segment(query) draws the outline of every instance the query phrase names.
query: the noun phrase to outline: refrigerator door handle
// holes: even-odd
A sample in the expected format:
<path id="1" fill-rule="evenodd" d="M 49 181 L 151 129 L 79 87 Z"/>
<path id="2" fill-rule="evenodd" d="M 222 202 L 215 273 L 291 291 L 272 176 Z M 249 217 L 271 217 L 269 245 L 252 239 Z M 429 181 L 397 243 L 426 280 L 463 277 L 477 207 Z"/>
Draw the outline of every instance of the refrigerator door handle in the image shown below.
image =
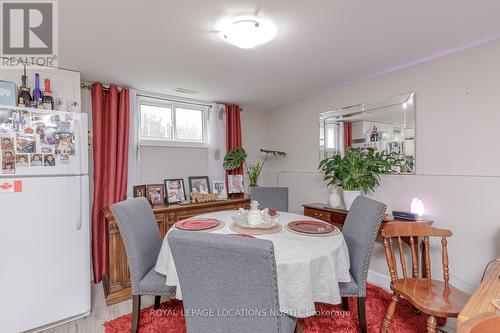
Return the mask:
<path id="1" fill-rule="evenodd" d="M 76 196 L 77 200 L 76 208 L 77 214 L 75 220 L 75 230 L 77 231 L 81 230 L 82 226 L 82 192 L 82 177 L 77 177 L 79 186 L 78 195 Z"/>

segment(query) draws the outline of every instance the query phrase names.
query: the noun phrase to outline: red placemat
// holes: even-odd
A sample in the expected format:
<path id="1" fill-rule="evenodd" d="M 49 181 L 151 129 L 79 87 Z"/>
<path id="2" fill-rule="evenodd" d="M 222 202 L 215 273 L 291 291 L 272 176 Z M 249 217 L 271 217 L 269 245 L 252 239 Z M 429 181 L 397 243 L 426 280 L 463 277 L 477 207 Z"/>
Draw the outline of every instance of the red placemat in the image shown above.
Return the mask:
<path id="1" fill-rule="evenodd" d="M 173 225 L 176 229 L 188 231 L 198 231 L 211 229 L 216 227 L 220 225 L 222 221 L 212 218 L 195 218 L 197 219 L 193 219 L 183 220 L 178 222 Z"/>
<path id="2" fill-rule="evenodd" d="M 298 232 L 302 233 L 313 234 L 328 234 L 334 231 L 333 226 L 327 223 L 323 222 L 303 220 L 298 221 L 294 221 L 287 224 L 288 229 Z"/>

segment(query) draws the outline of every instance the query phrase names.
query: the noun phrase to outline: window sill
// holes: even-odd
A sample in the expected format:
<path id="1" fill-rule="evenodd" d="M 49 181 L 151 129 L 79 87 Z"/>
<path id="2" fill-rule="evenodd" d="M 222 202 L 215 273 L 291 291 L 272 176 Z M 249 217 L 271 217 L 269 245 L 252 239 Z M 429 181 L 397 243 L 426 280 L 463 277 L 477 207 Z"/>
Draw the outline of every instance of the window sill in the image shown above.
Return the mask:
<path id="1" fill-rule="evenodd" d="M 157 147 L 163 147 L 186 148 L 190 148 L 207 149 L 209 145 L 205 142 L 200 142 L 178 141 L 174 141 L 164 140 L 166 141 L 158 140 L 149 140 L 145 139 L 140 141 L 140 146 Z"/>

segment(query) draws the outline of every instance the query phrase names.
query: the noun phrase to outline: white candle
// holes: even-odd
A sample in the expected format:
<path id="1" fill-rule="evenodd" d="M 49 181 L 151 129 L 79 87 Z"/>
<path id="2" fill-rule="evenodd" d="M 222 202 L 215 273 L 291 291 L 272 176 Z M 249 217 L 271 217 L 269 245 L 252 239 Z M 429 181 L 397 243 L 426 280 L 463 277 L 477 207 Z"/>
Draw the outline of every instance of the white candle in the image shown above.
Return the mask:
<path id="1" fill-rule="evenodd" d="M 423 216 L 425 211 L 425 207 L 422 200 L 421 200 L 417 198 L 413 198 L 410 207 L 410 211 L 415 214 L 417 214 L 419 219 L 421 219 Z"/>

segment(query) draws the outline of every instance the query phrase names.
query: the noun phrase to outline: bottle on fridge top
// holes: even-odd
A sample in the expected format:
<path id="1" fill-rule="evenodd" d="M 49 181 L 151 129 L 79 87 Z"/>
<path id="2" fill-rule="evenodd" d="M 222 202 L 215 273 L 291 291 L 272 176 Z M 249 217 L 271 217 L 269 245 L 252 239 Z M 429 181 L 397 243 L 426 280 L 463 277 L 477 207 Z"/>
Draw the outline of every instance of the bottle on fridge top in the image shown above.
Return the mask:
<path id="1" fill-rule="evenodd" d="M 50 85 L 50 81 L 49 79 L 45 79 L 44 84 L 45 82 L 45 87 L 42 98 L 43 108 L 48 109 L 54 110 L 54 98 L 52 97 Z"/>
<path id="2" fill-rule="evenodd" d="M 36 73 L 35 76 L 35 87 L 33 91 L 33 95 L 34 107 L 38 108 L 41 104 L 42 97 L 42 93 L 40 89 L 40 78 L 38 73 Z"/>
<path id="3" fill-rule="evenodd" d="M 19 89 L 18 100 L 18 104 L 22 104 L 19 102 L 23 101 L 23 106 L 29 107 L 32 100 L 31 94 L 30 92 L 30 88 L 27 87 L 27 83 L 26 68 L 24 68 L 24 73 L 22 76 L 22 84 L 20 88 Z"/>

